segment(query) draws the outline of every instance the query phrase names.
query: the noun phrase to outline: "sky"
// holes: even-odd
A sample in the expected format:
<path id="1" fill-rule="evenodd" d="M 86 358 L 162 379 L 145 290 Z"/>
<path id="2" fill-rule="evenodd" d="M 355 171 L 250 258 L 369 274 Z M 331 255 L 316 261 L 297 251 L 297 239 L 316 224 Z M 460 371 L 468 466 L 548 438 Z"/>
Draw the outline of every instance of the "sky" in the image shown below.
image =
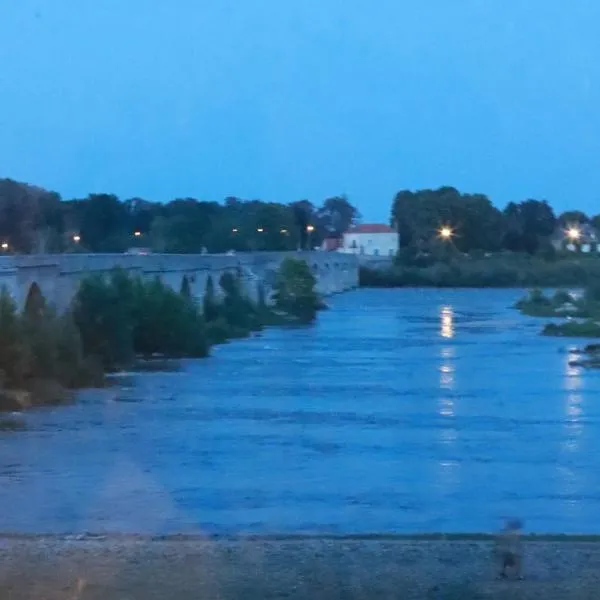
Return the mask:
<path id="1" fill-rule="evenodd" d="M 331 195 L 346 194 L 368 221 L 387 221 L 393 196 L 399 190 L 453 185 L 462 191 L 486 193 L 498 206 L 528 198 L 548 199 L 558 211 L 575 208 L 600 214 L 600 1 L 587 0 L 0 0 L 0 175 L 56 190 L 65 198 L 82 197 L 95 191 L 164 202 L 180 196 L 219 201 L 228 196 L 286 202 L 307 198 L 317 204 Z"/>

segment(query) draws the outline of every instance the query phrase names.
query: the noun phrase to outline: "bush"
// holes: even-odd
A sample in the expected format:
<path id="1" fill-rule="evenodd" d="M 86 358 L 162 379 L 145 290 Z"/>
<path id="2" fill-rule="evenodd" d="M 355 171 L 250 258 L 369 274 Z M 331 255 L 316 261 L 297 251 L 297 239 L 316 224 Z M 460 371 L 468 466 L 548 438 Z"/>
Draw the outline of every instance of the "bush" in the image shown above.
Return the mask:
<path id="1" fill-rule="evenodd" d="M 552 299 L 552 304 L 556 307 L 561 307 L 568 304 L 574 304 L 575 301 L 572 295 L 567 292 L 563 290 L 558 290 L 554 295 Z"/>
<path id="2" fill-rule="evenodd" d="M 274 288 L 275 307 L 301 322 L 308 323 L 313 322 L 322 303 L 315 289 L 316 280 L 307 263 L 303 260 L 291 258 L 286 258 L 282 263 L 277 273 Z"/>
<path id="3" fill-rule="evenodd" d="M 108 278 L 92 277 L 83 281 L 74 301 L 75 321 L 82 335 L 84 355 L 95 357 L 106 370 L 112 370 L 132 367 L 136 354 L 146 357 L 158 354 L 176 358 L 185 357 L 204 357 L 209 353 L 208 341 L 202 316 L 192 300 L 172 290 L 157 279 L 147 283 L 138 277 L 133 277 L 117 269 Z"/>
<path id="4" fill-rule="evenodd" d="M 172 358 L 193 357 L 203 357 L 208 355 L 209 347 L 203 317 L 191 300 L 167 287 L 159 279 L 149 283 L 140 282 L 138 286 L 135 315 L 132 321 L 133 347 L 136 355 L 147 357 L 161 354 Z"/>
<path id="5" fill-rule="evenodd" d="M 220 313 L 224 319 L 231 327 L 234 333 L 233 337 L 239 337 L 261 329 L 262 325 L 260 321 L 259 313 L 258 309 L 246 295 L 243 291 L 240 278 L 230 273 L 224 273 L 220 280 L 220 285 L 224 292 L 224 296 L 221 307 Z"/>
<path id="6" fill-rule="evenodd" d="M 590 282 L 600 280 L 600 260 L 596 257 L 570 257 L 548 261 L 538 256 L 503 253 L 481 258 L 455 256 L 443 260 L 432 255 L 422 255 L 418 259 L 407 250 L 402 250 L 394 267 L 383 271 L 377 271 L 363 267 L 360 272 L 360 284 L 364 286 L 381 287 L 399 287 L 403 286 L 426 287 L 558 287 L 586 286 Z M 600 289 L 592 295 L 600 301 Z"/>
<path id="7" fill-rule="evenodd" d="M 3 342 L 0 348 L 0 370 L 2 378 L 0 388 L 31 390 L 37 396 L 42 388 L 52 389 L 53 402 L 59 400 L 64 396 L 63 388 L 73 388 L 86 385 L 94 385 L 102 382 L 98 370 L 84 357 L 80 335 L 70 315 L 57 316 L 51 308 L 41 301 L 35 303 L 35 310 L 31 310 L 31 303 L 22 314 L 18 313 L 14 302 L 5 289 L 0 294 L 0 332 Z M 40 385 L 44 381 L 48 385 Z"/>
<path id="8" fill-rule="evenodd" d="M 98 360 L 104 370 L 112 370 L 129 367 L 133 362 L 134 357 L 133 340 L 133 322 L 132 315 L 135 305 L 133 286 L 127 277 L 127 284 L 121 272 L 115 273 L 108 279 L 98 275 L 85 278 L 81 283 L 73 302 L 72 309 L 75 322 L 80 332 L 85 354 Z"/>
<path id="9" fill-rule="evenodd" d="M 569 321 L 559 324 L 550 323 L 543 328 L 543 335 L 561 337 L 575 337 L 596 338 L 600 338 L 600 324 L 594 321 L 588 320 L 582 322 L 574 321 Z"/>

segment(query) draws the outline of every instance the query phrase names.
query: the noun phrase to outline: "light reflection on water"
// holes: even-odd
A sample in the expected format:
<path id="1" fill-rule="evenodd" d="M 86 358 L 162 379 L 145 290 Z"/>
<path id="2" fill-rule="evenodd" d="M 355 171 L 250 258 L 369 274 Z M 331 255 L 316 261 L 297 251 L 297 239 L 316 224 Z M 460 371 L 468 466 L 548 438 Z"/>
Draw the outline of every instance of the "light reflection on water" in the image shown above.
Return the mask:
<path id="1" fill-rule="evenodd" d="M 485 531 L 496 527 L 498 518 L 508 514 L 521 516 L 533 531 L 600 532 L 600 468 L 600 373 L 569 365 L 574 356 L 565 340 L 539 337 L 540 322 L 524 318 L 511 309 L 520 291 L 427 290 L 363 290 L 334 297 L 314 328 L 270 330 L 258 337 L 216 348 L 214 358 L 186 363 L 182 373 L 150 373 L 123 379 L 119 389 L 82 394 L 79 405 L 35 411 L 26 415 L 27 431 L 0 435 L 0 506 L 26 508 L 0 512 L 0 531 L 97 531 L 224 533 Z"/>
<path id="2" fill-rule="evenodd" d="M 454 337 L 454 315 L 452 307 L 448 306 L 443 306 L 441 310 L 441 324 L 440 333 L 443 338 L 449 339 Z"/>
<path id="3" fill-rule="evenodd" d="M 573 452 L 579 450 L 579 439 L 583 431 L 583 424 L 582 420 L 583 414 L 583 368 L 572 364 L 579 357 L 572 347 L 565 355 L 565 383 L 564 387 L 566 392 L 565 409 L 565 432 L 566 438 L 563 444 L 564 449 Z"/>

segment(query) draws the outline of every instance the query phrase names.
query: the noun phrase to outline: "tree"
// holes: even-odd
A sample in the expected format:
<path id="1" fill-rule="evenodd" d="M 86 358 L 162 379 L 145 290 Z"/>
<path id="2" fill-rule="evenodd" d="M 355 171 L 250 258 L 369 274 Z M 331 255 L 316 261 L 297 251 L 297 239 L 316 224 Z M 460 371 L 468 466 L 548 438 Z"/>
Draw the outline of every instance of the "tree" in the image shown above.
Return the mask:
<path id="1" fill-rule="evenodd" d="M 316 211 L 314 206 L 309 200 L 300 200 L 289 205 L 292 211 L 293 219 L 298 242 L 298 248 L 303 249 L 308 249 L 308 228 L 310 225 L 315 226 L 317 219 Z"/>
<path id="2" fill-rule="evenodd" d="M 535 253 L 544 245 L 543 241 L 552 235 L 556 226 L 556 218 L 552 209 L 546 201 L 529 199 L 518 204 L 513 202 L 509 203 L 504 210 L 506 226 L 506 231 L 503 244 L 506 249 L 517 252 L 527 252 L 531 254 Z"/>
<path id="3" fill-rule="evenodd" d="M 315 319 L 321 303 L 315 289 L 316 280 L 306 261 L 287 257 L 281 264 L 277 273 L 273 294 L 276 308 L 305 322 L 311 322 Z"/>
<path id="4" fill-rule="evenodd" d="M 87 356 L 92 356 L 99 360 L 105 370 L 111 370 L 130 366 L 134 357 L 133 340 L 133 327 L 131 315 L 132 307 L 119 296 L 118 289 L 112 282 L 101 276 L 91 276 L 82 281 L 73 302 L 73 318 L 80 332 L 84 351 Z"/>
<path id="5" fill-rule="evenodd" d="M 570 225 L 583 225 L 589 223 L 590 219 L 586 214 L 580 211 L 576 210 L 568 211 L 561 214 L 558 219 L 559 224 L 563 227 L 566 227 Z"/>
<path id="6" fill-rule="evenodd" d="M 165 285 L 160 280 L 156 279 L 151 282 L 140 282 L 139 287 L 140 292 L 137 297 L 138 306 L 136 311 L 137 317 L 133 323 L 133 336 L 135 352 L 144 356 L 163 355 L 170 357 L 205 357 L 208 353 L 208 343 L 203 320 L 194 303 Z"/>
<path id="7" fill-rule="evenodd" d="M 415 192 L 405 190 L 398 193 L 395 198 L 392 210 L 392 221 L 399 231 L 401 246 L 429 250 L 439 246 L 439 232 L 442 227 L 447 227 L 454 233 L 450 241 L 460 252 L 469 252 L 473 250 L 494 251 L 500 248 L 503 234 L 504 222 L 502 214 L 484 194 L 462 194 L 452 187 L 443 187 L 436 190 L 422 190 Z"/>
<path id="8" fill-rule="evenodd" d="M 6 386 L 11 386 L 22 380 L 25 369 L 24 362 L 24 351 L 22 343 L 21 328 L 15 302 L 5 286 L 2 286 L 0 293 L 0 338 L 2 341 L 0 344 L 0 388 Z"/>
<path id="9" fill-rule="evenodd" d="M 346 196 L 335 196 L 325 200 L 322 207 L 318 210 L 317 215 L 319 220 L 329 235 L 340 236 L 345 232 L 361 218 L 359 211 L 349 202 Z"/>
<path id="10" fill-rule="evenodd" d="M 57 249 L 52 244 L 59 242 L 61 227 L 60 197 L 56 194 L 40 188 L 21 183 L 8 179 L 0 179 L 0 239 L 4 242 L 8 243 L 13 251 L 23 253 L 48 249 Z"/>
<path id="11" fill-rule="evenodd" d="M 220 312 L 212 277 L 209 275 L 207 280 L 205 293 L 203 299 L 203 315 L 206 322 L 214 321 L 219 318 Z"/>
<path id="12" fill-rule="evenodd" d="M 172 200 L 163 210 L 164 217 L 163 232 L 166 252 L 186 254 L 191 253 L 200 253 L 207 244 L 208 237 L 217 220 L 222 209 L 216 202 L 200 202 L 192 198 Z"/>
<path id="13" fill-rule="evenodd" d="M 81 206 L 80 219 L 80 232 L 81 242 L 90 252 L 122 252 L 128 247 L 131 236 L 131 225 L 126 207 L 115 195 L 105 194 L 91 194 Z"/>
<path id="14" fill-rule="evenodd" d="M 220 311 L 223 317 L 229 326 L 233 328 L 235 334 L 241 335 L 245 335 L 254 330 L 260 329 L 259 317 L 257 309 L 243 291 L 242 283 L 240 277 L 226 271 L 220 278 L 220 286 L 224 292 L 224 297 L 222 302 Z"/>

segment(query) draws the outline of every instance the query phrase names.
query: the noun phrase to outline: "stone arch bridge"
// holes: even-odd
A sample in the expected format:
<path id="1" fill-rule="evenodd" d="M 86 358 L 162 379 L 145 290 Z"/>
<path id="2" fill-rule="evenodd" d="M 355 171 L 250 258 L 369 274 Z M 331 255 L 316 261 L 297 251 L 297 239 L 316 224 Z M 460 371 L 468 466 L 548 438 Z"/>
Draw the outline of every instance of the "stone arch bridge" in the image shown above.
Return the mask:
<path id="1" fill-rule="evenodd" d="M 305 260 L 316 277 L 318 291 L 325 296 L 355 288 L 358 284 L 358 262 L 356 257 L 348 254 L 321 252 L 265 252 L 261 253 L 243 253 L 232 255 L 192 255 L 158 254 L 139 255 L 127 254 L 88 254 L 24 255 L 0 257 L 0 285 L 5 285 L 21 309 L 30 293 L 40 291 L 46 300 L 54 305 L 59 311 L 67 309 L 78 289 L 79 283 L 86 276 L 96 273 L 108 273 L 117 266 L 146 278 L 159 278 L 174 290 L 181 291 L 184 285 L 199 302 L 203 299 L 208 281 L 212 277 L 216 292 L 220 291 L 218 283 L 222 274 L 228 272 L 240 274 L 246 291 L 251 298 L 256 299 L 262 285 L 268 298 L 279 265 L 287 256 Z"/>

